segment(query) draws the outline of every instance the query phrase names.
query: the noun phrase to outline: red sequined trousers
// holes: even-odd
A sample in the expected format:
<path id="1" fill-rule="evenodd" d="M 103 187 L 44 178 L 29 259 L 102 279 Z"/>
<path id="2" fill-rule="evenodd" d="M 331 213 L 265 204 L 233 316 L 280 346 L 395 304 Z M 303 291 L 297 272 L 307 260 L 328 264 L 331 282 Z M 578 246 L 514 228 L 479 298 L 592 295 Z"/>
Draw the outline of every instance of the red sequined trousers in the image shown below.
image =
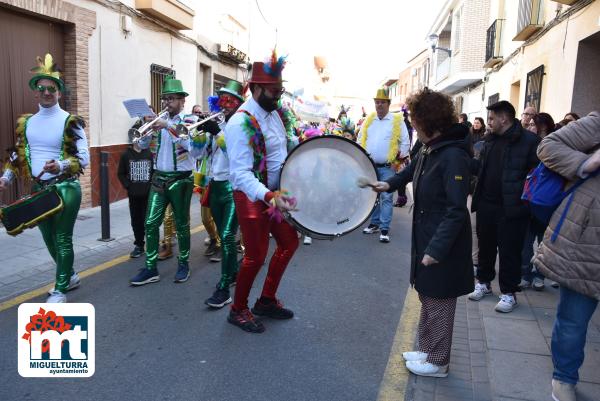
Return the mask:
<path id="1" fill-rule="evenodd" d="M 232 309 L 239 311 L 248 308 L 248 298 L 252 285 L 266 258 L 269 245 L 269 233 L 271 233 L 277 243 L 277 247 L 270 261 L 268 270 L 261 296 L 272 299 L 276 299 L 276 293 L 283 274 L 298 246 L 298 236 L 296 230 L 285 221 L 278 223 L 271 219 L 265 212 L 268 207 L 263 201 L 252 202 L 242 191 L 234 191 L 234 198 L 237 216 L 245 248 L 245 254 L 237 276 L 234 300 Z"/>

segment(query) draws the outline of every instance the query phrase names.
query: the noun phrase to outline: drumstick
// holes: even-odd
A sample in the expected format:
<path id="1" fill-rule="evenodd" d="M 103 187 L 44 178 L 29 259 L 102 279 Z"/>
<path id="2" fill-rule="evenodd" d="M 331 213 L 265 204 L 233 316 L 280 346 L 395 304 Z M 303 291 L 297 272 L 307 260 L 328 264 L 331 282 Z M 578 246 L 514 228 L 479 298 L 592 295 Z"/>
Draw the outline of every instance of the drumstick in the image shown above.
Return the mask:
<path id="1" fill-rule="evenodd" d="M 356 183 L 358 187 L 363 188 L 369 187 L 374 188 L 375 188 L 375 184 L 371 183 L 369 179 L 366 177 L 358 177 Z"/>

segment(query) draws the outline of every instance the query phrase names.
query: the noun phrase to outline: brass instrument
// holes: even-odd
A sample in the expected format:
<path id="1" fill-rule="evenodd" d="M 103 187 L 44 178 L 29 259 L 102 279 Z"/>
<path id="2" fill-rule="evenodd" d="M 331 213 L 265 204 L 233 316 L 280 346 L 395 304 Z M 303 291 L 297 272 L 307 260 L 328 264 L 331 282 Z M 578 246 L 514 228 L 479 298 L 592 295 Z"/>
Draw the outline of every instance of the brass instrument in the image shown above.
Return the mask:
<path id="1" fill-rule="evenodd" d="M 224 112 L 220 111 L 209 116 L 195 123 L 189 125 L 179 124 L 177 125 L 176 130 L 178 136 L 190 136 L 190 132 L 199 126 L 212 119 L 218 118 L 223 120 L 224 116 Z"/>
<path id="2" fill-rule="evenodd" d="M 147 134 L 146 131 L 147 131 L 159 120 L 163 118 L 168 115 L 168 109 L 165 108 L 165 109 L 158 114 L 156 118 L 151 121 L 144 124 L 137 129 L 135 131 L 135 136 L 138 140 Z"/>

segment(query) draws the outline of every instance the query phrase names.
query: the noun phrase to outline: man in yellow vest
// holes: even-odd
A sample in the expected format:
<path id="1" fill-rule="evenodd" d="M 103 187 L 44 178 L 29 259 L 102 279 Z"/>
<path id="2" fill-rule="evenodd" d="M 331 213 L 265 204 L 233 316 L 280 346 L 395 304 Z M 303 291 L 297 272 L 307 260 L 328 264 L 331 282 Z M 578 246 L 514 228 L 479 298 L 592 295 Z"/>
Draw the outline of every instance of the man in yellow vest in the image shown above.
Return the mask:
<path id="1" fill-rule="evenodd" d="M 393 114 L 389 112 L 391 100 L 386 89 L 379 89 L 374 99 L 376 112 L 368 116 L 364 122 L 359 133 L 358 142 L 369 154 L 374 161 L 377 169 L 378 180 L 387 180 L 395 174 L 392 165 L 395 161 L 408 157 L 410 148 L 409 134 L 402 113 Z M 378 203 L 372 215 L 370 225 L 362 231 L 365 235 L 380 232 L 380 243 L 390 243 L 389 229 L 393 213 L 393 193 L 380 193 Z"/>

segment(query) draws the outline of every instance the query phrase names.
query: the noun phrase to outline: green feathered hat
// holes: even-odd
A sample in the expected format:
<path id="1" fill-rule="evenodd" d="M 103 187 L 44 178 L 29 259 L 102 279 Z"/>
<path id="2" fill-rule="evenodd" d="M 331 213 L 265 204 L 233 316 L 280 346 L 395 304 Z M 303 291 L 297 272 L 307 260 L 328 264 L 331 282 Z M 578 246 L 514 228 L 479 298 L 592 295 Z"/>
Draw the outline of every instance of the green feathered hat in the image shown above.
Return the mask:
<path id="1" fill-rule="evenodd" d="M 39 55 L 36 59 L 38 65 L 30 70 L 34 75 L 29 81 L 29 85 L 32 90 L 36 89 L 37 82 L 41 79 L 49 79 L 53 81 L 58 85 L 58 89 L 62 92 L 64 91 L 64 81 L 60 77 L 60 71 L 57 66 L 54 62 L 51 54 L 47 53 L 43 61 Z"/>
<path id="2" fill-rule="evenodd" d="M 243 102 L 244 101 L 243 92 L 243 88 L 242 84 L 237 81 L 233 80 L 229 80 L 225 87 L 223 87 L 216 92 L 220 95 L 225 93 L 232 95 L 238 99 Z"/>
<path id="3" fill-rule="evenodd" d="M 173 77 L 167 76 L 164 81 L 161 96 L 172 94 L 177 94 L 185 96 L 188 96 L 189 94 L 183 90 L 182 84 L 181 80 L 174 79 Z"/>

